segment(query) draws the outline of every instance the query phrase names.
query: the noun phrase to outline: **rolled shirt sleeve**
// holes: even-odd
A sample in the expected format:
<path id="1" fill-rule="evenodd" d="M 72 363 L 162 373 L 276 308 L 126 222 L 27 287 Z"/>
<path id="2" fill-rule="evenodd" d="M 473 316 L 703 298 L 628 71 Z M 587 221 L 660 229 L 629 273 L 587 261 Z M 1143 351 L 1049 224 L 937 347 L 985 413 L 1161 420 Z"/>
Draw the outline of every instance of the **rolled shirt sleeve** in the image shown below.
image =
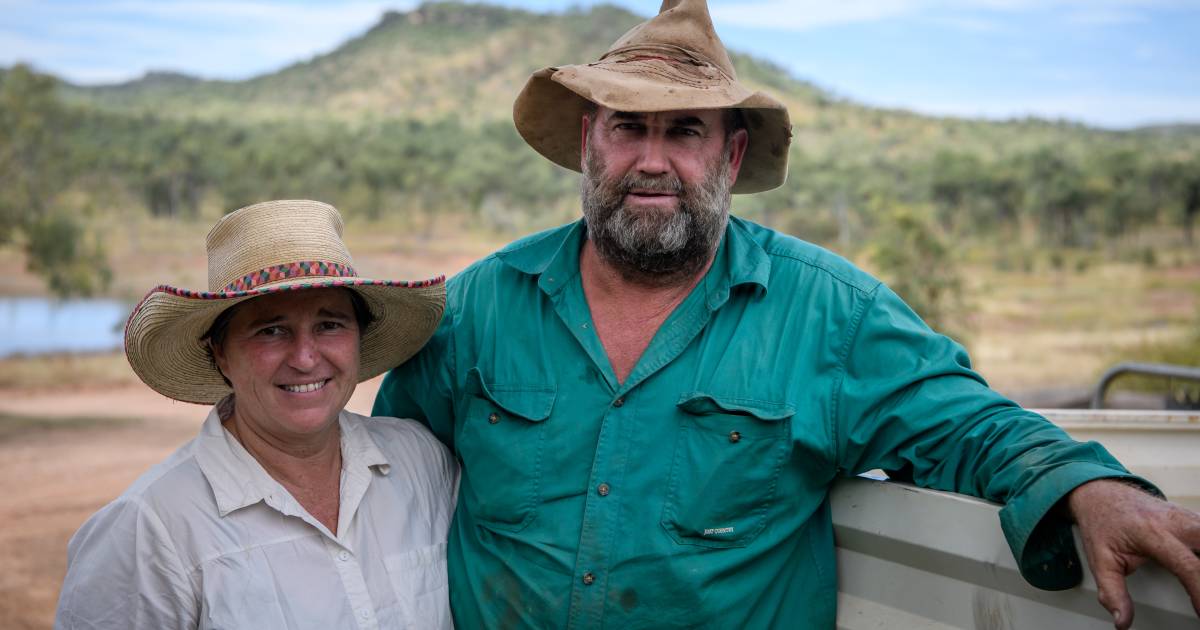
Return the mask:
<path id="1" fill-rule="evenodd" d="M 132 496 L 110 504 L 87 521 L 71 540 L 68 547 L 68 568 L 58 603 L 55 628 L 63 630 L 77 629 L 181 629 L 198 627 L 198 598 L 195 588 L 162 521 L 148 506 Z"/>
<path id="2" fill-rule="evenodd" d="M 855 323 L 841 353 L 843 372 L 835 381 L 834 410 L 830 430 L 835 434 L 840 468 L 851 474 L 877 468 L 898 472 L 925 487 L 968 494 L 1005 504 L 1000 514 L 1002 529 L 1025 578 L 1036 587 L 1054 590 L 1073 587 L 1083 577 L 1067 517 L 1053 508 L 1072 488 L 1097 478 L 1128 477 L 1158 494 L 1152 484 L 1132 475 L 1097 442 L 1079 443 L 1041 416 L 1024 409 L 994 391 L 972 369 L 965 349 L 947 337 L 934 332 L 888 288 L 880 284 L 869 298 L 860 303 Z"/>

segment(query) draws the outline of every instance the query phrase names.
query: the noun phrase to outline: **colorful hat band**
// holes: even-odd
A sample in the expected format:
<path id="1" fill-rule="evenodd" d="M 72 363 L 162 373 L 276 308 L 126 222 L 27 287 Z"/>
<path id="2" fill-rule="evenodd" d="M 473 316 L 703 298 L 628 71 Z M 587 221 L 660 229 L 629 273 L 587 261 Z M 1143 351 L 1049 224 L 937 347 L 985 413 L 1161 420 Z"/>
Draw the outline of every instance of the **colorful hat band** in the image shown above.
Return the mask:
<path id="1" fill-rule="evenodd" d="M 284 279 L 315 276 L 316 277 L 333 277 L 352 278 L 357 277 L 355 270 L 348 265 L 322 261 L 300 261 L 273 266 L 246 275 L 227 286 L 223 292 L 247 291 L 264 284 Z"/>

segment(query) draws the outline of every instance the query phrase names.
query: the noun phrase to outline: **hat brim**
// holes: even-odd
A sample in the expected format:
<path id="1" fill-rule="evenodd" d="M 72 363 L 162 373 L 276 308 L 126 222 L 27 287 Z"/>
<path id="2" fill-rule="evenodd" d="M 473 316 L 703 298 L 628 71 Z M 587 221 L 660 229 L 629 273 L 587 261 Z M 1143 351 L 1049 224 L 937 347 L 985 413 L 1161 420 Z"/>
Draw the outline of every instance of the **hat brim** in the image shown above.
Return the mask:
<path id="1" fill-rule="evenodd" d="M 244 301 L 273 293 L 321 288 L 344 287 L 355 291 L 363 298 L 375 319 L 361 337 L 358 382 L 372 378 L 402 363 L 416 353 L 430 338 L 438 326 L 445 306 L 444 277 L 418 282 L 373 280 L 358 278 L 309 278 L 287 280 L 246 291 L 222 292 L 199 292 L 162 285 L 151 291 L 132 312 L 125 328 L 125 352 L 133 371 L 151 388 L 174 400 L 202 404 L 214 404 L 232 392 L 209 357 L 206 342 L 201 339 L 221 312 Z"/>
<path id="2" fill-rule="evenodd" d="M 763 92 L 752 92 L 734 81 L 719 76 L 707 81 L 682 82 L 672 62 L 665 60 L 642 60 L 632 69 L 629 64 L 603 63 L 544 68 L 531 76 L 514 103 L 514 122 L 522 138 L 544 157 L 570 170 L 581 171 L 581 118 L 588 110 L 590 102 L 615 110 L 631 112 L 651 112 L 687 109 L 742 109 L 749 141 L 737 180 L 732 188 L 733 193 L 755 193 L 779 187 L 786 179 L 791 127 L 786 106 Z"/>

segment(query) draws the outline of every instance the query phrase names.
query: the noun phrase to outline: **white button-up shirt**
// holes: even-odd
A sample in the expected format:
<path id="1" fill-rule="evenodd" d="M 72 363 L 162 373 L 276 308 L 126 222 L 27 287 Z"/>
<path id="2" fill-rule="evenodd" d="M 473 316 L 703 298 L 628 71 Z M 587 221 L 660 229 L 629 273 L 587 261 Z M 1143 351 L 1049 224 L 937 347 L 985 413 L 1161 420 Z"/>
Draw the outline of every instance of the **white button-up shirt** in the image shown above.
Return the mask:
<path id="1" fill-rule="evenodd" d="M 451 455 L 424 427 L 410 420 L 368 418 L 344 411 L 339 416 L 343 462 L 337 532 L 330 531 L 310 515 L 223 427 L 215 407 L 196 438 L 146 473 L 119 497 L 90 518 L 71 539 L 68 549 L 68 569 L 58 606 L 55 628 L 152 629 L 331 629 L 450 628 L 445 539 L 455 503 L 459 467 Z"/>

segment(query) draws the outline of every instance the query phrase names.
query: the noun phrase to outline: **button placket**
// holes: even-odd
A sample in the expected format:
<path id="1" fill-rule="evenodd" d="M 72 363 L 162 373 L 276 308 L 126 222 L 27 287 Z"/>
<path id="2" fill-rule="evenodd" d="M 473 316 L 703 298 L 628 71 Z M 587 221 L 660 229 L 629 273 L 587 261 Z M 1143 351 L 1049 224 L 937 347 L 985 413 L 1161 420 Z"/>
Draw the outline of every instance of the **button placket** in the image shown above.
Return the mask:
<path id="1" fill-rule="evenodd" d="M 358 619 L 357 625 L 360 630 L 374 629 L 378 627 L 378 622 L 374 617 L 375 604 L 370 595 L 361 567 L 352 551 L 343 547 L 332 541 L 326 540 L 325 543 L 330 552 L 330 556 L 333 561 L 351 608 Z"/>

